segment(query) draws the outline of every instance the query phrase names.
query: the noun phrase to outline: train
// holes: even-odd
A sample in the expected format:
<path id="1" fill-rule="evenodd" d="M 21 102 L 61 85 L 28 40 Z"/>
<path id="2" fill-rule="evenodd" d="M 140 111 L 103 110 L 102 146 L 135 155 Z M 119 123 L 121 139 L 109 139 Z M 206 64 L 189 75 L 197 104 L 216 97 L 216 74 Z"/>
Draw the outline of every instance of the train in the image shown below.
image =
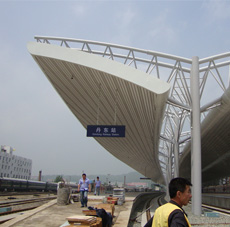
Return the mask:
<path id="1" fill-rule="evenodd" d="M 227 185 L 223 185 L 209 186 L 205 187 L 202 189 L 203 193 L 225 193 L 230 194 L 230 184 L 225 184 Z"/>
<path id="2" fill-rule="evenodd" d="M 21 191 L 19 192 L 25 191 L 29 192 L 30 191 L 50 192 L 57 192 L 58 184 L 59 183 L 50 182 L 46 182 L 29 180 L 13 178 L 10 178 L 0 177 L 0 191 Z M 66 185 L 70 187 L 73 189 L 77 189 L 77 184 L 68 184 Z"/>

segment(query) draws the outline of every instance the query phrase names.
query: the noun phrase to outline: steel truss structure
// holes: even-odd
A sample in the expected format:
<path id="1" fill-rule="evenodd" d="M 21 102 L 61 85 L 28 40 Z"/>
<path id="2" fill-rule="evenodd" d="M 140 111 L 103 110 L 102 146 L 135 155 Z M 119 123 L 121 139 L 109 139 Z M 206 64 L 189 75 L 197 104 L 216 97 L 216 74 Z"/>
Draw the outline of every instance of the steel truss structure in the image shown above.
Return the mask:
<path id="1" fill-rule="evenodd" d="M 192 59 L 146 50 L 124 46 L 107 43 L 93 41 L 65 38 L 36 36 L 35 39 L 41 43 L 54 44 L 68 48 L 79 50 L 104 57 L 124 64 L 129 66 L 165 81 L 171 85 L 171 89 L 168 99 L 163 122 L 159 139 L 159 162 L 165 177 L 166 183 L 173 177 L 179 176 L 179 160 L 183 153 L 186 146 L 191 146 L 192 132 L 191 128 L 194 129 L 192 114 L 198 112 L 198 119 L 200 124 L 205 119 L 209 112 L 222 104 L 222 96 L 229 87 L 230 76 L 229 72 L 230 58 L 230 52 L 201 59 L 196 58 L 197 69 L 196 73 L 198 84 L 194 85 L 191 79 L 194 61 Z M 198 86 L 196 92 L 198 96 L 198 108 L 194 109 L 193 105 L 195 101 L 190 86 Z"/>

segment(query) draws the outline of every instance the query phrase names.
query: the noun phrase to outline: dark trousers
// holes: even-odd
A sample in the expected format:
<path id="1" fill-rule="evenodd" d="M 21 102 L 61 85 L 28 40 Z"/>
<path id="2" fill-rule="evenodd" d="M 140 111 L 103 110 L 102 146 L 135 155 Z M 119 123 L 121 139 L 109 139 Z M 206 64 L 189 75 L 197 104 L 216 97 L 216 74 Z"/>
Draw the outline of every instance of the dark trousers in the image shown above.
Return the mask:
<path id="1" fill-rule="evenodd" d="M 86 206 L 87 208 L 88 196 L 88 191 L 80 191 L 80 198 L 81 204 L 82 206 Z"/>

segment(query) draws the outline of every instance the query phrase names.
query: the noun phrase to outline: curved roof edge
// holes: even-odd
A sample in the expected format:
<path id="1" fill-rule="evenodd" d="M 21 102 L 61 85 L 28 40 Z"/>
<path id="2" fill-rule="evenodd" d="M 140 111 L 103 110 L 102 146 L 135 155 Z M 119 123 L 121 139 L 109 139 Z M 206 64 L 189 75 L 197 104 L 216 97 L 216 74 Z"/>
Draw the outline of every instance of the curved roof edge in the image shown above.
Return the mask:
<path id="1" fill-rule="evenodd" d="M 136 84 L 157 94 L 162 94 L 168 92 L 170 88 L 170 84 L 166 82 L 131 67 L 123 64 L 119 62 L 113 61 L 110 59 L 104 58 L 100 56 L 94 55 L 78 50 L 49 44 L 33 42 L 29 42 L 27 45 L 28 51 L 33 55 L 38 55 L 57 59 L 79 64 L 80 65 L 102 71 L 121 78 L 128 81 Z"/>

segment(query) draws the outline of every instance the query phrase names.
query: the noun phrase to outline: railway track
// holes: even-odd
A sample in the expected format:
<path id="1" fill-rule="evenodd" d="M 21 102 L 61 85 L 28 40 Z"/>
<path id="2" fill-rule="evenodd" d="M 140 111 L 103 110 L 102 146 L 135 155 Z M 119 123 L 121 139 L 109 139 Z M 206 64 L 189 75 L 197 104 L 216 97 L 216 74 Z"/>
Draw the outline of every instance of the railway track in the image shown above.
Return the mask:
<path id="1" fill-rule="evenodd" d="M 56 194 L 58 193 L 43 192 L 35 191 L 32 191 L 28 192 L 0 192 L 0 198 L 4 196 L 6 197 L 9 196 L 15 196 L 30 195 L 47 195 L 52 194 Z"/>
<path id="2" fill-rule="evenodd" d="M 0 208 L 7 207 L 17 206 L 25 204 L 29 204 L 32 203 L 45 201 L 50 200 L 57 198 L 56 196 L 51 196 L 53 197 L 41 198 L 31 199 L 27 199 L 12 201 L 1 201 L 0 204 Z M 1 216 L 1 212 L 0 214 Z"/>
<path id="3" fill-rule="evenodd" d="M 230 215 L 230 210 L 228 210 L 218 207 L 208 205 L 202 204 L 202 207 L 205 208 L 210 209 L 208 210 L 216 211 L 223 214 L 227 214 Z"/>
<path id="4" fill-rule="evenodd" d="M 20 214 L 23 212 L 34 209 L 48 202 L 49 201 L 57 198 L 57 196 L 51 196 L 47 197 L 38 198 L 22 199 L 16 199 L 12 201 L 4 200 L 6 201 L 0 201 L 0 224 L 5 222 L 13 218 L 12 215 L 13 214 Z"/>

